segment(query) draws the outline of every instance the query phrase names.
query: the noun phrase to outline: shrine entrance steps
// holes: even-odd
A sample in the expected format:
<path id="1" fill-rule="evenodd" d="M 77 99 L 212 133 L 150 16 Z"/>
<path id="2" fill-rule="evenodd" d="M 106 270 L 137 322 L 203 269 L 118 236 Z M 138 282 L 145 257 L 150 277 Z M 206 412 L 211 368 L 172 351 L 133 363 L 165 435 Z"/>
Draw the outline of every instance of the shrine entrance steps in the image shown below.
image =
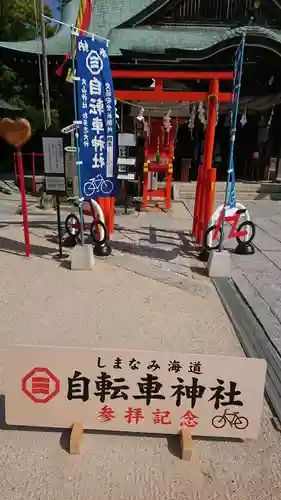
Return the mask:
<path id="1" fill-rule="evenodd" d="M 256 182 L 244 182 L 236 181 L 236 198 L 240 201 L 263 200 L 281 200 L 281 183 L 274 183 L 270 181 Z M 173 182 L 173 200 L 178 201 L 191 200 L 195 199 L 196 187 L 196 182 L 194 181 L 190 183 L 180 182 Z M 216 201 L 223 201 L 225 193 L 225 182 L 216 182 Z"/>

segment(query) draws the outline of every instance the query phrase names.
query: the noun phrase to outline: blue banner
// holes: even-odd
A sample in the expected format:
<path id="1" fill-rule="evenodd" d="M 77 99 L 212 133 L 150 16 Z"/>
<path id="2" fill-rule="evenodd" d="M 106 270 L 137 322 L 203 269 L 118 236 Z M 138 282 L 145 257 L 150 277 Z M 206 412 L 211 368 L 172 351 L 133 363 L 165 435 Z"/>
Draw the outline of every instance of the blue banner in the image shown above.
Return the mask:
<path id="1" fill-rule="evenodd" d="M 77 39 L 77 75 L 78 79 L 77 86 L 78 118 L 82 124 L 79 128 L 79 135 L 81 191 L 81 196 L 85 199 L 114 196 L 116 189 L 116 125 L 114 91 L 107 46 L 106 42 L 80 35 Z"/>

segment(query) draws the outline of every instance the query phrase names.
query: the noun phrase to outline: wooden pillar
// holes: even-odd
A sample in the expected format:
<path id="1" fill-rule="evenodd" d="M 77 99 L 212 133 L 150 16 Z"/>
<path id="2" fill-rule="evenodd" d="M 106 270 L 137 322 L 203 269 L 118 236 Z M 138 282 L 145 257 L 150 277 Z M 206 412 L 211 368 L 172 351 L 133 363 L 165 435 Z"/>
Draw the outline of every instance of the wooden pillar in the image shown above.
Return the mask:
<path id="1" fill-rule="evenodd" d="M 219 82 L 217 79 L 213 79 L 210 83 L 209 89 L 208 108 L 208 121 L 206 135 L 204 151 L 204 169 L 212 168 L 215 133 L 217 117 L 217 106 L 219 90 Z"/>
<path id="2" fill-rule="evenodd" d="M 207 198 L 205 204 L 205 214 L 204 219 L 205 227 L 203 227 L 203 235 L 205 231 L 206 231 L 208 223 L 212 216 L 213 212 L 215 197 L 216 172 L 216 168 L 209 168 L 211 169 L 207 169 L 207 188 L 206 186 L 207 194 Z"/>
<path id="3" fill-rule="evenodd" d="M 199 218 L 200 212 L 199 214 L 200 205 L 200 201 L 202 189 L 202 181 L 203 167 L 204 166 L 200 165 L 198 171 L 196 189 L 195 201 L 194 210 L 193 223 L 192 234 L 195 238 L 197 234 L 197 230 L 199 222 Z"/>
<path id="4" fill-rule="evenodd" d="M 208 171 L 212 168 L 214 145 L 216 124 L 217 120 L 217 106 L 219 90 L 219 83 L 218 79 L 212 79 L 209 87 L 208 110 L 208 121 L 206 133 L 204 152 L 203 170 L 202 177 L 203 182 L 202 191 L 200 198 L 199 220 L 198 235 L 198 242 L 202 244 L 205 231 L 208 223 L 208 218 L 206 221 L 206 215 L 211 213 L 212 215 L 214 198 L 213 193 L 207 187 L 211 185 L 208 182 Z"/>

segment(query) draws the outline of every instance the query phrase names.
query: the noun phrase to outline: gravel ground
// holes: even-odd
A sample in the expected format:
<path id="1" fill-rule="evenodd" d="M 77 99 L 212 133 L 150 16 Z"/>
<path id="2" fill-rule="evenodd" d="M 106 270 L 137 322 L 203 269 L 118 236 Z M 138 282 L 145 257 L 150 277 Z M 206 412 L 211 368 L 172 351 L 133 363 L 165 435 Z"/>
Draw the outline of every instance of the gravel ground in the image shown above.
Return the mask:
<path id="1" fill-rule="evenodd" d="M 133 257 L 117 249 L 107 262 L 97 260 L 93 272 L 72 272 L 51 259 L 55 247 L 43 237 L 47 229 L 34 229 L 32 235 L 33 249 L 39 256 L 27 260 L 17 253 L 22 251 L 22 230 L 17 227 L 6 227 L 1 230 L 0 271 L 1 275 L 0 306 L 2 328 L 0 345 L 2 366 L 7 344 L 59 345 L 182 351 L 193 353 L 216 354 L 244 356 L 233 330 L 213 287 L 205 277 L 192 272 L 193 260 L 177 253 L 168 260 L 156 258 L 150 260 L 148 253 Z M 91 433 L 85 435 L 81 455 L 71 456 L 66 453 L 59 432 L 6 428 L 2 419 L 0 434 L 0 500 L 110 500 L 246 500 L 280 499 L 281 473 L 281 435 L 272 427 L 270 410 L 266 404 L 259 440 L 251 442 L 230 442 L 214 440 L 196 440 L 192 462 L 184 462 L 179 459 L 179 443 L 177 438 Z M 177 274 L 185 265 L 184 288 L 163 280 L 165 265 L 167 272 Z M 164 218 L 154 214 L 151 220 L 148 216 L 140 221 L 152 220 L 157 229 L 163 227 Z M 148 262 L 155 272 L 149 277 Z M 198 280 L 198 289 L 193 285 Z"/>

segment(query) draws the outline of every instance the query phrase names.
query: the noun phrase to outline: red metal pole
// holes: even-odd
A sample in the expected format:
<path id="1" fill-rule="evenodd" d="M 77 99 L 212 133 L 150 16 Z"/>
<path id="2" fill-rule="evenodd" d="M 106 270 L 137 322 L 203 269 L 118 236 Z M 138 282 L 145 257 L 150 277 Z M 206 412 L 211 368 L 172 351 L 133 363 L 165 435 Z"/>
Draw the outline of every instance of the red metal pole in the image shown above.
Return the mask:
<path id="1" fill-rule="evenodd" d="M 113 197 L 111 197 L 111 211 L 110 216 L 111 214 L 110 221 L 110 233 L 114 232 L 114 212 L 115 202 L 115 198 Z"/>
<path id="2" fill-rule="evenodd" d="M 204 166 L 200 165 L 198 171 L 197 179 L 196 192 L 194 210 L 193 222 L 192 235 L 195 237 L 197 233 L 198 221 L 199 217 L 200 197 L 202 189 L 202 177 L 203 167 Z"/>
<path id="3" fill-rule="evenodd" d="M 17 160 L 19 176 L 21 196 L 22 208 L 23 224 L 25 243 L 25 248 L 26 256 L 29 257 L 30 255 L 30 240 L 28 224 L 28 216 L 26 199 L 25 186 L 23 166 L 22 158 L 22 154 L 19 148 L 17 150 Z"/>
<path id="4" fill-rule="evenodd" d="M 148 166 L 147 162 L 144 163 L 143 176 L 143 189 L 142 206 L 145 208 L 147 208 L 148 195 Z"/>
<path id="5" fill-rule="evenodd" d="M 14 151 L 13 155 L 14 161 L 14 167 L 15 181 L 16 185 L 18 183 L 18 179 L 19 175 L 18 177 L 17 161 L 17 155 Z"/>
<path id="6" fill-rule="evenodd" d="M 36 194 L 36 188 L 35 171 L 35 154 L 36 153 L 32 152 L 32 195 L 35 196 Z"/>
<path id="7" fill-rule="evenodd" d="M 170 161 L 168 165 L 168 167 L 166 175 L 166 180 L 165 199 L 166 209 L 171 209 L 171 197 L 172 181 L 173 165 L 171 161 Z"/>

